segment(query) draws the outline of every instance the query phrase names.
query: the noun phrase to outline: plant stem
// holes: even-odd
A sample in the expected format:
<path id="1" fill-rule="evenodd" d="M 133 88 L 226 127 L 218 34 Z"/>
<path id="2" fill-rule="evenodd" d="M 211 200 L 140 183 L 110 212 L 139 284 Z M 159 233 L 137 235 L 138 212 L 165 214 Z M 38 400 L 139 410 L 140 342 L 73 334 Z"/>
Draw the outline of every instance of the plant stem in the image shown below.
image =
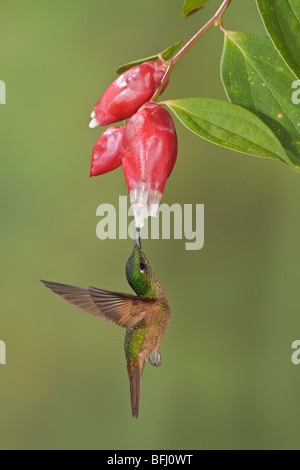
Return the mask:
<path id="1" fill-rule="evenodd" d="M 218 11 L 216 13 L 200 31 L 171 59 L 171 62 L 175 65 L 177 61 L 181 59 L 183 56 L 208 29 L 212 26 L 217 25 L 221 22 L 222 18 L 223 15 L 231 2 L 231 0 L 224 0 Z"/>
<path id="2" fill-rule="evenodd" d="M 175 56 L 168 61 L 165 62 L 166 67 L 166 71 L 164 76 L 159 87 L 153 96 L 151 101 L 156 101 L 160 95 L 168 79 L 171 72 L 176 64 L 189 50 L 198 40 L 205 33 L 213 26 L 218 26 L 222 25 L 222 19 L 223 15 L 230 4 L 232 0 L 224 0 L 218 11 L 215 14 L 197 33 Z"/>

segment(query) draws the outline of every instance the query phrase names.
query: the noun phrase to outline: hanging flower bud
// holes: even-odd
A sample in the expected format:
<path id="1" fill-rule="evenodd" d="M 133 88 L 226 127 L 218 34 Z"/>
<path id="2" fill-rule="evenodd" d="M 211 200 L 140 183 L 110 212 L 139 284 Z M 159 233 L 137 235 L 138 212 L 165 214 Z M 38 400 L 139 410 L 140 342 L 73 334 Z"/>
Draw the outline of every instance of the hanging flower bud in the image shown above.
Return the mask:
<path id="1" fill-rule="evenodd" d="M 123 140 L 124 150 L 122 165 L 128 188 L 132 207 L 136 222 L 136 226 L 140 228 L 144 226 L 144 220 L 150 215 L 155 217 L 157 213 L 164 190 L 166 182 L 172 171 L 176 162 L 178 150 L 178 144 L 176 132 L 173 121 L 168 111 L 153 103 L 147 103 L 130 119 L 126 126 Z"/>
<path id="2" fill-rule="evenodd" d="M 133 114 L 137 112 L 142 105 L 150 100 L 159 86 L 166 70 L 164 65 L 160 62 L 156 61 L 150 61 L 131 68 L 117 78 L 109 87 L 105 92 L 94 109 L 91 116 L 92 120 L 90 124 L 90 129 L 100 125 L 108 125 L 123 120 L 129 119 Z"/>
<path id="3" fill-rule="evenodd" d="M 91 172 L 90 175 L 91 177 L 101 175 L 106 173 L 112 171 L 122 165 L 122 143 L 124 132 L 124 127 L 119 127 L 113 126 L 106 130 L 100 137 L 97 141 L 93 149 L 92 156 Z"/>

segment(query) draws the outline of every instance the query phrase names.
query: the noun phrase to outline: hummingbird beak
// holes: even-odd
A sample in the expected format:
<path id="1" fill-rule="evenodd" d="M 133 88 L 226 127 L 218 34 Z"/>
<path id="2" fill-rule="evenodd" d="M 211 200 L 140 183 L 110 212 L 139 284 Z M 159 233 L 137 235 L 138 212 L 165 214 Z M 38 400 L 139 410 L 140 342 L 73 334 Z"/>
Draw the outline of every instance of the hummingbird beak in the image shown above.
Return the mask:
<path id="1" fill-rule="evenodd" d="M 140 232 L 140 228 L 136 228 L 135 235 L 135 246 L 136 246 L 141 250 L 142 248 L 141 243 Z"/>

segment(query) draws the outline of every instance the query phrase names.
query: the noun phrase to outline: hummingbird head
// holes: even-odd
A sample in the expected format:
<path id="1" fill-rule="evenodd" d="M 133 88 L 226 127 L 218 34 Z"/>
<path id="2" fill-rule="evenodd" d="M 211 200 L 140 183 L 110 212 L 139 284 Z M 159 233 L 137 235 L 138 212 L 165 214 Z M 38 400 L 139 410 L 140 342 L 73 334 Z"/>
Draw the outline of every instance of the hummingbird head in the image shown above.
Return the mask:
<path id="1" fill-rule="evenodd" d="M 126 272 L 127 280 L 129 284 L 138 296 L 144 297 L 151 296 L 151 292 L 153 277 L 153 272 L 149 262 L 143 251 L 141 244 L 140 234 L 140 230 L 136 228 L 136 234 L 134 248 L 133 252 L 127 263 L 126 268 Z"/>

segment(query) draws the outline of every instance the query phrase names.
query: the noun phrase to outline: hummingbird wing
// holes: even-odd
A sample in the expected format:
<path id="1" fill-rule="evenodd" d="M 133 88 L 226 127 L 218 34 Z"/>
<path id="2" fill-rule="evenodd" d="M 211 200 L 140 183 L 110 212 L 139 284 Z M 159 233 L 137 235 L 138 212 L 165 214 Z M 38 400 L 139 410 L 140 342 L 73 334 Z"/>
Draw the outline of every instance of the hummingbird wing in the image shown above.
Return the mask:
<path id="1" fill-rule="evenodd" d="M 107 291 L 94 288 L 89 288 L 90 295 L 94 303 L 105 317 L 108 320 L 128 329 L 133 329 L 143 320 L 147 312 L 156 306 L 156 300 L 134 296 L 129 294 L 125 294 Z"/>
<path id="2" fill-rule="evenodd" d="M 90 288 L 86 289 L 55 283 L 45 281 L 41 281 L 45 286 L 53 292 L 66 300 L 73 305 L 91 314 L 105 319 L 128 329 L 133 329 L 137 324 L 141 322 L 149 310 L 155 307 L 156 301 L 152 299 L 144 298 L 140 298 L 136 296 L 102 290 L 95 288 Z"/>

